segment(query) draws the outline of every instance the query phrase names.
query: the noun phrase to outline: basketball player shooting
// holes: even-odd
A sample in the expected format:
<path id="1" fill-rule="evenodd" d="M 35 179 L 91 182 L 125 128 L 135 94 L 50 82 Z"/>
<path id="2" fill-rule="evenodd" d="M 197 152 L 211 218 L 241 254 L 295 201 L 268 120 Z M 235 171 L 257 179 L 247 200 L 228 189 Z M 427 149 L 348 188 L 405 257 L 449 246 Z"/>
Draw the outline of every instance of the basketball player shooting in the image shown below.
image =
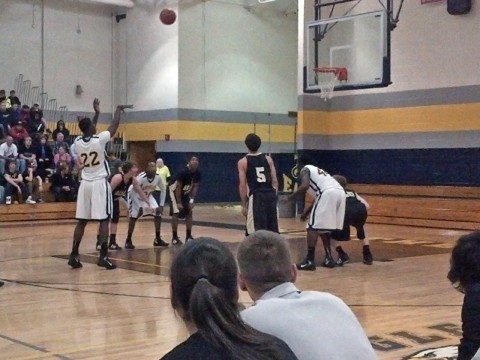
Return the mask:
<path id="1" fill-rule="evenodd" d="M 67 264 L 75 269 L 83 267 L 79 257 L 79 247 L 84 234 L 85 227 L 88 221 L 95 220 L 100 222 L 100 231 L 99 238 L 101 246 L 97 265 L 109 269 L 115 269 L 116 265 L 111 262 L 108 257 L 108 225 L 112 210 L 112 194 L 110 185 L 108 181 L 109 169 L 105 154 L 106 145 L 118 130 L 121 114 L 126 109 L 133 108 L 133 105 L 121 105 L 117 106 L 113 119 L 107 130 L 96 134 L 96 127 L 100 111 L 100 102 L 96 97 L 93 102 L 93 106 L 95 113 L 93 119 L 84 118 L 79 121 L 79 125 L 82 135 L 76 138 L 74 142 L 76 151 L 78 155 L 78 162 L 82 169 L 82 180 L 79 187 L 76 208 L 76 217 L 78 221 L 74 231 L 72 250 Z"/>

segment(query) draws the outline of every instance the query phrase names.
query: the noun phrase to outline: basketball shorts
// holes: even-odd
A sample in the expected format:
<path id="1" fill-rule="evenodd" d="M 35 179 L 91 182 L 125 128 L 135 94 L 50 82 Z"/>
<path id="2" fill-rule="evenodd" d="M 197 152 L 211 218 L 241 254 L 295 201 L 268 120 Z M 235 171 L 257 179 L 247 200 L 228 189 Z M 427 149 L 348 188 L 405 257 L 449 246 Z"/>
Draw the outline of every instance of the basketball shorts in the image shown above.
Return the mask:
<path id="1" fill-rule="evenodd" d="M 171 188 L 169 189 L 170 195 L 170 216 L 173 216 L 173 214 L 177 214 L 179 219 L 184 219 L 191 211 L 189 206 L 190 196 L 188 195 L 183 195 L 181 199 L 182 209 L 181 211 L 179 210 L 177 201 L 173 190 Z"/>
<path id="2" fill-rule="evenodd" d="M 128 200 L 129 218 L 138 218 L 140 215 L 140 209 L 142 209 L 141 216 L 155 216 L 155 210 L 148 211 L 148 209 L 157 209 L 159 206 L 151 193 L 148 197 L 148 203 L 141 199 L 132 186 L 128 192 Z"/>
<path id="3" fill-rule="evenodd" d="M 345 210 L 346 195 L 344 189 L 331 188 L 324 190 L 321 196 L 317 196 L 314 202 L 307 225 L 307 229 L 311 229 L 319 231 L 330 232 L 339 229 L 339 230 L 343 229 Z"/>
<path id="4" fill-rule="evenodd" d="M 106 179 L 90 181 L 82 180 L 79 187 L 76 206 L 76 219 L 81 220 L 108 220 L 112 214 L 112 194 L 110 185 Z"/>
<path id="5" fill-rule="evenodd" d="M 278 223 L 277 196 L 275 191 L 258 191 L 249 196 L 247 218 L 247 234 L 251 234 L 258 230 L 266 230 L 279 233 Z"/>
<path id="6" fill-rule="evenodd" d="M 346 241 L 350 240 L 350 228 L 351 226 L 355 228 L 357 233 L 357 238 L 362 240 L 366 237 L 364 228 L 368 215 L 366 207 L 363 203 L 359 201 L 353 202 L 348 202 L 347 200 L 345 212 L 344 226 L 342 230 L 337 230 L 333 231 L 331 235 L 332 239 L 339 241 Z"/>

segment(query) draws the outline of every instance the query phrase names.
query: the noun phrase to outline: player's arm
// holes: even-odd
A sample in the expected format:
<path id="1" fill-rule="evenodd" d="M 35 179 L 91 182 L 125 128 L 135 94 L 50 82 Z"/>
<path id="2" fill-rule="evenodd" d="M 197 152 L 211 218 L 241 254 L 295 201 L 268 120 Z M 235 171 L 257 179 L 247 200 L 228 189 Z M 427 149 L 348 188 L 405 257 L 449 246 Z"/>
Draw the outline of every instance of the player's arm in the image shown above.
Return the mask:
<path id="1" fill-rule="evenodd" d="M 118 105 L 115 111 L 113 119 L 110 125 L 107 130 L 110 134 L 112 138 L 113 137 L 117 131 L 118 129 L 121 117 L 121 113 L 124 112 L 125 109 L 129 109 L 133 108 L 133 105 Z"/>
<path id="2" fill-rule="evenodd" d="M 166 193 L 166 185 L 163 180 L 160 176 L 158 176 L 159 180 L 158 185 L 159 190 L 160 188 L 160 203 L 158 204 L 161 208 L 162 207 L 165 205 Z"/>
<path id="3" fill-rule="evenodd" d="M 364 204 L 367 210 L 371 207 L 370 206 L 366 200 L 359 195 L 355 193 L 358 200 Z"/>
<path id="4" fill-rule="evenodd" d="M 144 202 L 148 203 L 149 201 L 147 196 L 143 190 L 142 189 L 137 179 L 138 178 L 133 178 L 132 183 L 133 188 Z"/>
<path id="5" fill-rule="evenodd" d="M 304 194 L 308 189 L 310 185 L 310 174 L 308 169 L 305 168 L 304 167 L 300 173 L 301 183 L 298 187 L 296 191 L 291 194 L 288 198 L 288 200 L 293 200 L 300 194 Z"/>
<path id="6" fill-rule="evenodd" d="M 266 158 L 270 167 L 270 171 L 272 180 L 272 186 L 277 192 L 278 190 L 278 180 L 275 166 L 271 157 L 270 156 L 266 156 Z"/>
<path id="7" fill-rule="evenodd" d="M 313 207 L 313 203 L 311 204 L 307 207 L 304 210 L 301 216 L 300 217 L 301 220 L 305 221 L 308 217 Z"/>
<path id="8" fill-rule="evenodd" d="M 97 125 L 98 120 L 100 112 L 100 106 L 99 108 L 100 102 L 98 98 L 95 98 L 93 102 L 94 116 L 92 120 L 93 125 L 96 127 Z"/>
<path id="9" fill-rule="evenodd" d="M 176 184 L 174 194 L 176 202 L 177 202 L 177 206 L 179 209 L 183 208 L 183 206 L 181 200 L 181 191 L 183 187 L 183 182 L 176 180 Z"/>
<path id="10" fill-rule="evenodd" d="M 113 193 L 113 191 L 119 186 L 122 181 L 122 174 L 117 174 L 113 176 L 110 182 L 111 188 Z"/>
<path id="11" fill-rule="evenodd" d="M 246 158 L 243 158 L 239 160 L 237 164 L 239 180 L 239 193 L 242 209 L 246 208 L 247 207 L 248 199 L 248 192 L 246 175 L 246 171 L 247 163 Z"/>

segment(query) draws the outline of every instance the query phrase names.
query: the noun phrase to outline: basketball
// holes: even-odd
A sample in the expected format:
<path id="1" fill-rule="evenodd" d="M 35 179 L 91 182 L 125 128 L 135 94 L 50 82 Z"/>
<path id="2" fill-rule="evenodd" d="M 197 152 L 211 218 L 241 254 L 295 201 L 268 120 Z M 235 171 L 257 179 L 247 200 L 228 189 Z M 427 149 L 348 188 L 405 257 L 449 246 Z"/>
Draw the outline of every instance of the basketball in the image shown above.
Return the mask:
<path id="1" fill-rule="evenodd" d="M 159 17 L 161 22 L 166 25 L 170 25 L 174 23 L 176 19 L 176 14 L 174 10 L 170 9 L 164 9 L 160 12 L 160 16 Z"/>

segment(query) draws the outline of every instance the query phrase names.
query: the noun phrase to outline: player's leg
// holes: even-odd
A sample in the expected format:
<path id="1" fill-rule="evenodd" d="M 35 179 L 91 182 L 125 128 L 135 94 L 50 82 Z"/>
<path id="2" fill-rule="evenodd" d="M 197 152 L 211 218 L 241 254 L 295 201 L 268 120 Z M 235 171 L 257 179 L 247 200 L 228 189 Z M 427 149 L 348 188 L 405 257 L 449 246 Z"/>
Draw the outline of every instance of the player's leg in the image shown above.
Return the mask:
<path id="1" fill-rule="evenodd" d="M 125 241 L 125 249 L 131 250 L 135 249 L 132 238 L 136 223 L 137 219 L 143 214 L 143 210 L 140 205 L 140 201 L 137 195 L 133 189 L 129 189 L 127 197 L 129 222 L 128 224 L 127 237 Z"/>
<path id="2" fill-rule="evenodd" d="M 320 233 L 320 235 L 324 249 L 325 253 L 325 260 L 323 264 L 322 262 L 322 266 L 329 268 L 332 268 L 336 266 L 336 264 L 333 258 L 331 250 L 331 237 L 330 232 L 323 232 L 325 233 Z"/>
<path id="3" fill-rule="evenodd" d="M 68 263 L 73 269 L 82 267 L 79 256 L 79 247 L 83 237 L 85 227 L 88 221 L 91 217 L 91 210 L 92 186 L 91 182 L 86 181 L 82 181 L 79 188 L 78 195 L 78 200 L 76 204 L 76 218 L 78 221 L 74 231 L 73 238 L 72 250 L 69 258 Z"/>
<path id="4" fill-rule="evenodd" d="M 128 229 L 127 232 L 127 237 L 125 241 L 125 249 L 131 250 L 135 249 L 132 238 L 136 223 L 136 222 L 138 218 L 142 214 L 142 210 L 141 208 L 138 212 L 138 217 L 129 217 Z"/>
<path id="5" fill-rule="evenodd" d="M 106 268 L 108 270 L 116 268 L 116 265 L 112 263 L 108 257 L 109 222 L 113 212 L 113 205 L 112 194 L 110 184 L 106 179 L 102 180 L 92 181 L 92 197 L 91 202 L 92 204 L 91 219 L 96 220 L 100 222 L 99 232 L 100 250 L 99 258 L 96 265 Z"/>
<path id="6" fill-rule="evenodd" d="M 255 231 L 255 220 L 254 205 L 254 201 L 255 195 L 253 194 L 251 195 L 250 195 L 248 199 L 248 203 L 246 221 L 246 231 L 245 235 L 248 236 L 249 234 L 253 234 Z"/>
<path id="7" fill-rule="evenodd" d="M 85 227 L 87 224 L 87 220 L 78 220 L 77 224 L 74 231 L 72 249 L 68 262 L 68 264 L 74 269 L 82 267 L 79 256 L 79 247 L 84 234 Z"/>
<path id="8" fill-rule="evenodd" d="M 318 234 L 316 230 L 312 229 L 307 229 L 307 255 L 305 259 L 301 263 L 297 264 L 297 270 L 303 270 L 312 271 L 316 269 L 315 260 L 315 253 L 316 245 L 318 238 Z"/>
<path id="9" fill-rule="evenodd" d="M 185 216 L 186 232 L 186 242 L 193 240 L 194 240 L 194 238 L 192 234 L 193 220 L 193 211 L 189 210 L 186 211 L 188 211 Z"/>
<path id="10" fill-rule="evenodd" d="M 271 192 L 266 194 L 266 211 L 268 215 L 267 223 L 266 225 L 266 229 L 273 232 L 279 233 L 278 216 L 278 209 L 277 204 L 278 200 L 277 196 L 275 192 Z"/>
<path id="11" fill-rule="evenodd" d="M 171 223 L 172 233 L 172 245 L 179 245 L 183 244 L 181 240 L 179 239 L 178 234 L 178 226 L 179 210 L 174 191 L 176 191 L 174 187 L 170 186 L 169 189 L 170 196 L 171 200 L 170 205 L 170 214 L 172 217 Z"/>
<path id="12" fill-rule="evenodd" d="M 120 214 L 120 208 L 119 201 L 118 199 L 113 201 L 113 209 L 112 218 L 110 222 L 110 228 L 109 243 L 108 248 L 111 250 L 121 250 L 122 248 L 117 244 L 116 239 L 117 230 Z"/>
<path id="13" fill-rule="evenodd" d="M 361 220 L 363 221 L 356 226 L 357 234 L 358 239 L 362 241 L 362 245 L 363 263 L 367 265 L 372 265 L 373 261 L 373 256 L 371 252 L 370 247 L 369 240 L 366 234 L 364 227 L 366 220 L 367 216 L 365 215 L 364 219 Z"/>
<path id="14" fill-rule="evenodd" d="M 350 241 L 350 226 L 348 222 L 349 221 L 345 221 L 343 230 L 338 230 L 331 233 L 331 237 L 332 243 L 337 252 L 338 256 L 336 263 L 339 267 L 346 263 L 350 261 L 348 254 L 345 252 L 340 244 L 345 241 Z"/>
<path id="15" fill-rule="evenodd" d="M 161 229 L 162 215 L 161 208 L 159 207 L 157 202 L 155 198 L 151 195 L 150 194 L 149 201 L 149 207 L 153 209 L 155 209 L 154 214 L 154 222 L 155 234 L 155 238 L 153 242 L 153 246 L 157 247 L 159 246 L 163 247 L 167 247 L 169 244 L 162 239 L 161 236 Z"/>

